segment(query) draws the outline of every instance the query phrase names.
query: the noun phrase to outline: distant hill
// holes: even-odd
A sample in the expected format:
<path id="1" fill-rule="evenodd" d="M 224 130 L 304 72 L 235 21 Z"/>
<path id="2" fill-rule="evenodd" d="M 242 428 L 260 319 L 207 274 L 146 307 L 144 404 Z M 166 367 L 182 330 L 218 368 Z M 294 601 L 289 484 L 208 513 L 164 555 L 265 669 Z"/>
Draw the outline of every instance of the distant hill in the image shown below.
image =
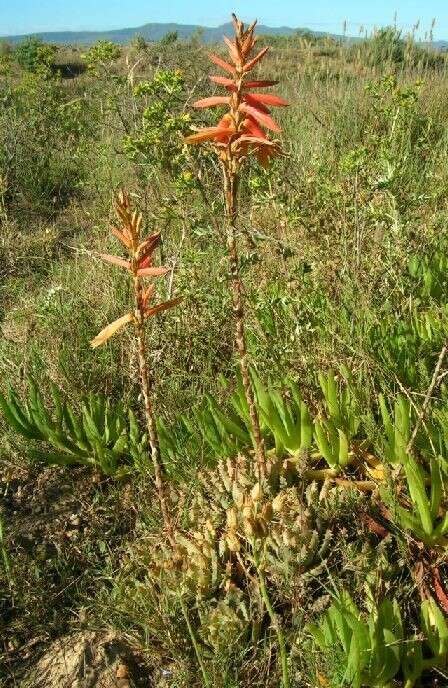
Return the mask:
<path id="1" fill-rule="evenodd" d="M 101 39 L 112 41 L 119 44 L 127 44 L 136 36 L 142 36 L 148 41 L 157 41 L 164 37 L 167 33 L 174 32 L 178 33 L 179 38 L 184 39 L 190 38 L 194 33 L 200 31 L 202 40 L 209 43 L 220 41 L 223 35 L 233 35 L 233 28 L 230 23 L 224 24 L 216 28 L 204 27 L 197 25 L 188 25 L 173 23 L 149 23 L 139 27 L 105 31 L 81 31 L 41 32 L 30 34 L 7 36 L 1 36 L 0 40 L 5 40 L 11 43 L 18 43 L 31 35 L 36 36 L 49 43 L 58 44 L 76 44 L 89 45 Z M 310 32 L 306 29 L 300 29 L 288 27 L 270 27 L 263 25 L 258 25 L 258 33 L 275 36 L 286 36 L 293 35 L 300 31 L 311 33 L 315 35 L 327 35 L 320 32 Z"/>
<path id="2" fill-rule="evenodd" d="M 219 42 L 223 35 L 233 36 L 233 27 L 230 22 L 217 27 L 205 27 L 198 25 L 189 25 L 173 23 L 149 23 L 139 27 L 100 31 L 68 31 L 40 32 L 29 34 L 5 36 L 0 36 L 0 41 L 4 40 L 16 44 L 31 36 L 36 36 L 48 43 L 63 45 L 90 45 L 101 39 L 108 40 L 122 45 L 127 44 L 136 36 L 141 36 L 148 41 L 158 41 L 171 32 L 177 32 L 179 39 L 188 39 L 195 33 L 199 32 L 203 41 L 207 43 Z M 259 34 L 275 36 L 290 36 L 300 33 L 317 36 L 330 36 L 337 39 L 343 39 L 349 42 L 359 42 L 360 37 L 349 37 L 301 28 L 294 28 L 286 26 L 278 27 L 271 27 L 259 24 L 257 28 Z M 448 50 L 448 40 L 439 40 L 431 44 L 432 48 L 444 51 Z"/>

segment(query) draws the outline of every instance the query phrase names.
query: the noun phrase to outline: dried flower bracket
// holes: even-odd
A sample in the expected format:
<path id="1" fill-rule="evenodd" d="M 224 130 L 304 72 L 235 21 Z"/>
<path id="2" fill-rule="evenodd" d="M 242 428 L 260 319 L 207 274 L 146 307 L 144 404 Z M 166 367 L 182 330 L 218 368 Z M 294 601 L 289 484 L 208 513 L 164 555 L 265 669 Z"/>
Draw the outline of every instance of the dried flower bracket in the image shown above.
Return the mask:
<path id="1" fill-rule="evenodd" d="M 135 310 L 122 316 L 103 329 L 90 343 L 93 348 L 102 345 L 129 323 L 133 324 L 138 347 L 138 353 L 141 388 L 144 402 L 144 409 L 155 479 L 163 520 L 168 536 L 172 539 L 172 528 L 167 506 L 164 486 L 163 467 L 160 455 L 159 441 L 151 396 L 150 375 L 148 367 L 144 325 L 146 319 L 177 305 L 181 299 L 175 298 L 152 306 L 151 301 L 155 292 L 155 285 L 144 286 L 143 282 L 144 278 L 165 276 L 171 268 L 154 265 L 154 252 L 160 241 L 160 233 L 155 233 L 143 240 L 141 236 L 143 218 L 141 213 L 132 209 L 128 194 L 120 192 L 115 201 L 115 209 L 120 227 L 113 227 L 112 232 L 128 252 L 128 260 L 115 255 L 101 254 L 101 259 L 125 269 L 132 280 L 135 300 Z"/>

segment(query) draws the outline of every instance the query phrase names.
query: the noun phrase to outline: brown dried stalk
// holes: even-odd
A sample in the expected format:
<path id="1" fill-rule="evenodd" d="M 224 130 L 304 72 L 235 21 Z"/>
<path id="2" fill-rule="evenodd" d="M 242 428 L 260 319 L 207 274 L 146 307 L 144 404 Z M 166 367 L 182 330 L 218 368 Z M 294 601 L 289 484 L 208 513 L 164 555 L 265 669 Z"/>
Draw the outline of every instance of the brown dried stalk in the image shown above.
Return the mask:
<path id="1" fill-rule="evenodd" d="M 446 354 L 448 349 L 448 342 L 445 342 L 440 352 L 433 374 L 430 384 L 425 395 L 422 407 L 420 411 L 410 439 L 406 448 L 406 453 L 410 454 L 412 451 L 414 443 L 421 425 L 424 421 L 428 410 L 432 395 L 439 382 L 439 374 Z"/>
<path id="2" fill-rule="evenodd" d="M 132 277 L 135 302 L 135 311 L 122 316 L 102 330 L 91 342 L 92 347 L 100 346 L 128 323 L 133 323 L 138 350 L 140 382 L 144 404 L 144 410 L 150 450 L 154 473 L 155 484 L 159 500 L 162 517 L 168 538 L 173 542 L 173 529 L 168 510 L 165 487 L 163 464 L 161 459 L 157 427 L 151 397 L 151 378 L 147 361 L 147 353 L 144 323 L 147 318 L 177 305 L 181 299 L 177 298 L 154 305 L 150 305 L 156 286 L 152 284 L 145 288 L 143 282 L 144 278 L 162 276 L 169 272 L 169 268 L 153 265 L 153 254 L 160 241 L 160 232 L 141 240 L 142 214 L 132 210 L 129 197 L 125 192 L 120 192 L 115 201 L 115 208 L 120 226 L 112 228 L 112 232 L 128 251 L 129 259 L 127 260 L 114 255 L 102 254 L 101 259 L 126 269 Z"/>
<path id="3" fill-rule="evenodd" d="M 238 179 L 236 175 L 231 173 L 227 166 L 223 164 L 224 185 L 226 210 L 226 240 L 229 259 L 231 282 L 233 313 L 235 328 L 235 341 L 239 357 L 241 376 L 250 417 L 260 481 L 266 476 L 266 460 L 263 440 L 261 434 L 260 423 L 250 376 L 245 333 L 245 316 L 243 298 L 243 285 L 240 275 L 239 260 L 236 237 L 237 201 L 237 189 Z"/>

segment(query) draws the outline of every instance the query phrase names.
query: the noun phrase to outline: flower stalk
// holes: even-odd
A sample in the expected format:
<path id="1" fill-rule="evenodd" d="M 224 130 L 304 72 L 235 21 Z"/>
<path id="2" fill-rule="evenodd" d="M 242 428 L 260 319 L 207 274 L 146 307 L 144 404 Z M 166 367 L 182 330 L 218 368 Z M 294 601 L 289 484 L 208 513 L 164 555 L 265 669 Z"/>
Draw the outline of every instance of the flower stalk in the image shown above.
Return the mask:
<path id="1" fill-rule="evenodd" d="M 245 316 L 243 294 L 243 285 L 240 274 L 239 258 L 236 238 L 237 234 L 236 224 L 237 216 L 237 196 L 238 176 L 223 162 L 224 187 L 226 214 L 226 242 L 229 261 L 232 297 L 232 304 L 235 329 L 235 342 L 238 354 L 242 381 L 248 408 L 252 431 L 255 452 L 260 482 L 264 479 L 266 472 L 266 458 L 252 383 L 251 384 L 245 333 Z"/>
<path id="2" fill-rule="evenodd" d="M 263 567 L 263 561 L 264 557 L 262 553 L 257 551 L 257 545 L 253 542 L 254 564 L 256 569 L 260 593 L 270 619 L 272 627 L 277 637 L 278 648 L 279 652 L 282 677 L 282 688 L 290 688 L 287 650 L 285 637 L 279 617 L 273 607 L 270 599 Z"/>
<path id="3" fill-rule="evenodd" d="M 202 675 L 204 682 L 205 688 L 209 688 L 211 684 L 209 676 L 202 658 L 202 655 L 198 639 L 189 618 L 188 609 L 182 596 L 180 592 L 179 597 L 181 608 L 195 653 Z"/>
<path id="4" fill-rule="evenodd" d="M 91 346 L 95 348 L 103 344 L 128 323 L 133 323 L 138 350 L 140 384 L 144 405 L 144 410 L 149 446 L 154 473 L 154 479 L 162 517 L 167 536 L 173 543 L 173 529 L 167 503 L 163 464 L 161 458 L 155 413 L 153 408 L 151 376 L 149 370 L 145 331 L 145 320 L 178 304 L 181 299 L 177 298 L 151 306 L 151 300 L 155 291 L 154 283 L 144 287 L 144 279 L 148 277 L 159 277 L 169 273 L 169 268 L 153 265 L 154 252 L 160 242 L 160 233 L 154 233 L 145 239 L 141 238 L 142 214 L 132 210 L 129 197 L 126 193 L 120 192 L 115 201 L 115 208 L 120 227 L 113 227 L 112 232 L 127 250 L 128 260 L 115 255 L 101 254 L 101 258 L 105 261 L 126 269 L 132 279 L 135 310 L 120 317 L 101 331 L 91 342 Z"/>
<path id="5" fill-rule="evenodd" d="M 238 188 L 242 164 L 253 154 L 262 166 L 266 167 L 272 157 L 280 155 L 281 149 L 278 141 L 269 138 L 264 129 L 279 133 L 280 129 L 271 116 L 267 106 L 281 107 L 287 105 L 286 101 L 274 94 L 253 92 L 253 89 L 262 89 L 275 85 L 276 81 L 247 78 L 252 71 L 264 57 L 268 50 L 267 46 L 253 56 L 256 39 L 254 32 L 256 20 L 248 28 L 233 14 L 234 39 L 224 38 L 231 60 L 230 64 L 214 53 L 209 54 L 211 61 L 225 72 L 227 76 L 215 75 L 210 77 L 212 82 L 224 87 L 227 92 L 227 96 L 213 96 L 196 101 L 193 107 L 202 108 L 226 106 L 227 110 L 216 127 L 204 127 L 184 140 L 191 145 L 211 141 L 221 162 L 223 172 L 225 211 L 226 216 L 225 231 L 226 244 L 229 260 L 236 347 L 238 352 L 242 379 L 252 427 L 252 434 L 260 481 L 266 476 L 266 458 L 254 392 L 250 377 L 245 331 L 245 316 L 243 291 L 237 242 Z"/>

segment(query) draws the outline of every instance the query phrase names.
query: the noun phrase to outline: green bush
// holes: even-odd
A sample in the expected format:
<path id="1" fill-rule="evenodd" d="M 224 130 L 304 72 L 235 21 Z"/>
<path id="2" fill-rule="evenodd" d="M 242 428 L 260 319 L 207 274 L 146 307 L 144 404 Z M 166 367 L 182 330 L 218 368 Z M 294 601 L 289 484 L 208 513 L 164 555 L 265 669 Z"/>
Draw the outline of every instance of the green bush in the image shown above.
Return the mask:
<path id="1" fill-rule="evenodd" d="M 40 69 L 47 69 L 53 64 L 55 56 L 57 52 L 57 47 L 53 45 L 47 44 L 37 37 L 29 37 L 17 46 L 15 53 L 16 60 L 21 67 L 27 71 L 34 72 Z"/>

